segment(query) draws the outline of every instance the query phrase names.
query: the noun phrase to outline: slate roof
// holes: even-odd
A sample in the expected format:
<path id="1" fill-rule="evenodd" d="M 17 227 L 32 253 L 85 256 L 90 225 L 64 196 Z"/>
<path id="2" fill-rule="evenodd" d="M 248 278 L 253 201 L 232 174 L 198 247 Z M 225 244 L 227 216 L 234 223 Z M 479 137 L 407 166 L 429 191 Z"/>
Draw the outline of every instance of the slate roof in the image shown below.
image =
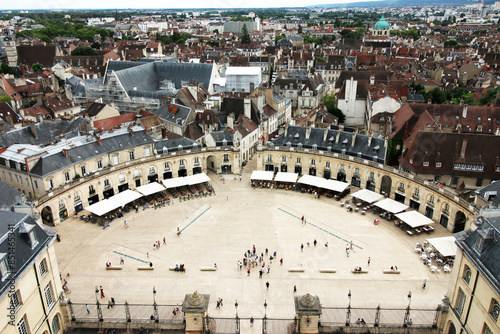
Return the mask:
<path id="1" fill-rule="evenodd" d="M 463 240 L 458 239 L 456 243 L 458 246 L 473 263 L 477 269 L 481 272 L 481 276 L 485 277 L 497 294 L 500 294 L 500 257 L 497 255 L 500 254 L 500 242 L 499 238 L 500 232 L 500 217 L 493 217 L 491 218 L 486 218 L 486 222 L 482 223 L 478 228 Z M 485 240 L 485 246 L 481 252 L 477 252 L 476 244 L 481 235 L 485 235 L 493 239 Z"/>
<path id="2" fill-rule="evenodd" d="M 192 111 L 192 109 L 182 105 L 169 103 L 163 105 L 157 109 L 153 110 L 152 113 L 158 116 L 163 121 L 175 124 L 178 126 L 183 126 L 184 122 L 187 121 L 189 116 Z"/>
<path id="3" fill-rule="evenodd" d="M 20 203 L 20 198 L 24 195 L 18 190 L 4 182 L 0 180 L 0 208 L 8 208 L 12 206 L 13 205 Z"/>
<path id="4" fill-rule="evenodd" d="M 500 206 L 500 182 L 498 181 L 493 181 L 492 183 L 482 189 L 476 190 L 476 194 L 483 199 L 488 202 L 492 201 L 492 202 L 493 206 L 499 208 Z M 492 200 L 491 195 L 492 195 L 496 197 Z M 489 194 L 488 198 L 485 197 L 488 192 Z"/>
<path id="5" fill-rule="evenodd" d="M 15 248 L 14 252 L 15 256 L 15 263 L 12 264 L 13 268 L 9 276 L 15 279 L 16 283 L 20 279 L 26 268 L 32 264 L 32 263 L 46 247 L 53 241 L 54 237 L 49 236 L 31 217 L 26 214 L 0 210 L 0 255 L 9 254 L 9 238 L 7 238 L 9 224 L 15 226 L 13 230 Z M 26 228 L 32 228 L 36 236 L 38 243 L 32 248 L 29 242 L 29 238 L 28 233 L 21 233 Z M 10 279 L 0 280 L 0 296 L 2 299 L 7 292 L 11 283 Z"/>
<path id="6" fill-rule="evenodd" d="M 100 111 L 106 107 L 106 104 L 95 102 L 93 102 L 87 109 L 85 112 L 88 116 L 93 117 L 98 115 Z"/>
<path id="7" fill-rule="evenodd" d="M 228 146 L 233 145 L 233 136 L 231 132 L 232 131 L 211 131 L 210 134 L 216 143 L 216 146 L 222 146 L 224 140 L 226 140 Z"/>
<path id="8" fill-rule="evenodd" d="M 73 165 L 90 159 L 99 156 L 137 146 L 152 143 L 153 139 L 144 131 L 134 131 L 133 135 L 128 132 L 124 134 L 101 139 L 102 141 L 102 145 L 95 141 L 88 144 L 68 149 L 68 156 L 66 156 L 61 152 L 55 154 L 43 156 L 38 160 L 31 170 L 31 173 L 40 176 L 46 176 Z"/>
<path id="9" fill-rule="evenodd" d="M 86 121 L 82 118 L 76 118 L 67 122 L 62 120 L 56 122 L 48 121 L 43 121 L 35 124 L 37 135 L 36 139 L 28 126 L 13 130 L 8 132 L 4 135 L 0 135 L 0 147 L 7 147 L 16 144 L 33 144 L 43 146 L 50 144 L 52 142 L 59 140 L 60 133 L 68 134 L 70 132 L 79 130 L 80 126 Z"/>
<path id="10" fill-rule="evenodd" d="M 300 127 L 296 126 L 289 126 L 284 135 L 275 140 L 272 144 L 275 146 L 284 146 L 299 147 L 312 149 L 314 144 L 318 150 L 329 151 L 339 153 L 383 163 L 384 163 L 386 151 L 385 142 L 384 138 L 373 137 L 369 146 L 368 143 L 370 137 L 366 135 L 356 134 L 353 138 L 353 133 L 346 131 L 342 131 L 335 127 L 329 129 Z M 310 132 L 309 138 L 306 139 L 306 134 L 309 128 Z M 325 141 L 325 131 L 328 131 L 326 137 Z M 354 146 L 351 145 L 354 137 Z M 336 137 L 339 132 L 339 138 Z"/>
<path id="11" fill-rule="evenodd" d="M 156 152 L 160 154 L 161 153 L 173 152 L 192 149 L 197 148 L 201 148 L 201 144 L 193 140 L 183 137 L 182 138 L 163 140 L 155 142 L 154 145 Z"/>

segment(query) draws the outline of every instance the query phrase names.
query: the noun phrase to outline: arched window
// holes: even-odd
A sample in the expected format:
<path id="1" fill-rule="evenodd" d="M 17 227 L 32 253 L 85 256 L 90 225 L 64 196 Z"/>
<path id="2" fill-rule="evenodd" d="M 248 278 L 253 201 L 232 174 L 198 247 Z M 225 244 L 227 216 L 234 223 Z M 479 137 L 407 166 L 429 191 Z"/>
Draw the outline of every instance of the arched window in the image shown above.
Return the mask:
<path id="1" fill-rule="evenodd" d="M 493 299 L 492 299 L 489 313 L 495 322 L 497 322 L 500 314 L 500 305 L 497 300 Z"/>
<path id="2" fill-rule="evenodd" d="M 57 334 L 60 330 L 59 318 L 57 314 L 53 319 L 52 322 L 52 332 L 53 334 Z"/>
<path id="3" fill-rule="evenodd" d="M 470 283 L 472 273 L 470 269 L 466 264 L 464 267 L 464 271 L 462 277 L 464 281 L 468 284 Z"/>

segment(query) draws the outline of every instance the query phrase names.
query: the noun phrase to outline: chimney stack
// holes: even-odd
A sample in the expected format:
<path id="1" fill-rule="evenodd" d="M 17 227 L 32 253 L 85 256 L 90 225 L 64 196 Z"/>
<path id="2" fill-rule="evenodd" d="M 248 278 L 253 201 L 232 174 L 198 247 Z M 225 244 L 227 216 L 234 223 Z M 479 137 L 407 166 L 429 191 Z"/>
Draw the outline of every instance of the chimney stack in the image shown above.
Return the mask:
<path id="1" fill-rule="evenodd" d="M 467 116 L 467 112 L 468 106 L 466 102 L 463 106 L 462 118 L 463 116 L 464 120 Z"/>
<path id="2" fill-rule="evenodd" d="M 358 129 L 356 126 L 356 128 L 352 135 L 351 147 L 354 147 L 357 134 Z"/>
<path id="3" fill-rule="evenodd" d="M 0 121 L 0 135 L 4 135 L 6 132 L 5 125 L 3 121 Z"/>
<path id="4" fill-rule="evenodd" d="M 467 146 L 468 139 L 467 141 L 467 139 L 463 139 L 461 151 L 460 156 L 461 158 L 465 158 L 465 154 Z"/>
<path id="5" fill-rule="evenodd" d="M 66 158 L 67 157 L 70 156 L 68 154 L 68 150 L 67 149 L 63 149 L 62 152 Z"/>
<path id="6" fill-rule="evenodd" d="M 370 84 L 371 86 L 375 85 L 375 75 L 372 74 L 370 77 Z"/>
<path id="7" fill-rule="evenodd" d="M 162 139 L 168 138 L 167 137 L 167 131 L 165 127 L 162 127 L 161 130 L 162 135 Z"/>
<path id="8" fill-rule="evenodd" d="M 324 132 L 323 141 L 326 142 L 328 138 L 328 132 L 329 128 L 327 126 L 324 130 Z"/>
<path id="9" fill-rule="evenodd" d="M 309 139 L 310 137 L 311 131 L 311 127 L 307 127 L 306 130 L 305 139 Z"/>
<path id="10" fill-rule="evenodd" d="M 227 126 L 232 129 L 234 129 L 234 114 L 232 113 L 227 116 Z"/>

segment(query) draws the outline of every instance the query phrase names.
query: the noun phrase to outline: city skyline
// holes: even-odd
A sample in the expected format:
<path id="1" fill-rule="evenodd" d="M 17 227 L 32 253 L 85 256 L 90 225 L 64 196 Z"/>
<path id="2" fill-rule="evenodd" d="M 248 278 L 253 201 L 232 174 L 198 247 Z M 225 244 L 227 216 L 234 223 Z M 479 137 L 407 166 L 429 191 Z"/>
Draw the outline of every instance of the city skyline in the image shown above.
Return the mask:
<path id="1" fill-rule="evenodd" d="M 29 0 L 21 3 L 13 2 L 5 2 L 0 5 L 0 10 L 44 10 L 69 9 L 73 10 L 78 9 L 165 9 L 191 9 L 217 8 L 221 9 L 236 8 L 278 8 L 305 7 L 315 5 L 326 5 L 359 2 L 359 0 L 334 0 L 330 1 L 318 0 L 307 0 L 303 1 L 297 0 L 279 0 L 271 2 L 262 0 L 249 2 L 238 0 L 234 1 L 220 0 L 203 1 L 199 0 L 190 1 L 189 7 L 184 3 L 166 3 L 159 1 L 152 1 L 148 2 L 147 6 L 140 7 L 138 3 L 130 0 L 120 1 L 108 1 L 104 2 L 96 0 L 88 0 L 83 7 L 81 3 L 64 0 L 41 1 L 37 0 Z M 368 0 L 365 2 L 374 2 L 380 0 Z"/>

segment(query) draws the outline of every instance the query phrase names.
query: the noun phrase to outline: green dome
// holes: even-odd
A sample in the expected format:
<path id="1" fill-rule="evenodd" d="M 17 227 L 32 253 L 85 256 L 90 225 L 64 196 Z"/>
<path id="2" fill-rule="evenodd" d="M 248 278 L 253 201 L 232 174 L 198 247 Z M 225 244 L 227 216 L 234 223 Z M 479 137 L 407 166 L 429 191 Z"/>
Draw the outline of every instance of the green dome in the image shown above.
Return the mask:
<path id="1" fill-rule="evenodd" d="M 377 30 L 388 30 L 390 29 L 390 25 L 388 23 L 385 19 L 383 15 L 382 15 L 381 19 L 375 24 L 374 29 Z"/>

